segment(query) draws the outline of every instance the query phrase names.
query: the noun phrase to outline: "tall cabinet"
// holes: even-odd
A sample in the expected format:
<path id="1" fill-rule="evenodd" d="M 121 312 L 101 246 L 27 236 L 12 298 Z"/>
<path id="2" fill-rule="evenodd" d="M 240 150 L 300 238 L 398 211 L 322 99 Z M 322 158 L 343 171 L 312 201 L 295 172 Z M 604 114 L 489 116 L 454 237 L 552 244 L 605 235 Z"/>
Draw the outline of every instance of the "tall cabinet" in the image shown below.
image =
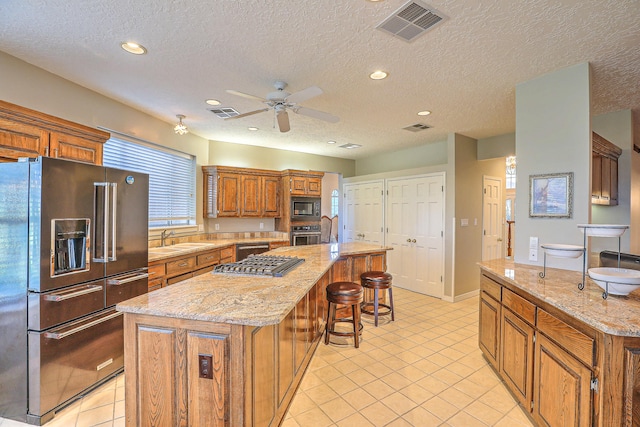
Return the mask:
<path id="1" fill-rule="evenodd" d="M 9 103 L 0 100 L 0 162 L 6 162 L 17 161 L 18 158 L 25 157 L 34 158 L 40 156 L 54 157 L 99 165 L 102 165 L 103 155 L 103 144 L 110 137 L 109 133 L 65 120 Z"/>

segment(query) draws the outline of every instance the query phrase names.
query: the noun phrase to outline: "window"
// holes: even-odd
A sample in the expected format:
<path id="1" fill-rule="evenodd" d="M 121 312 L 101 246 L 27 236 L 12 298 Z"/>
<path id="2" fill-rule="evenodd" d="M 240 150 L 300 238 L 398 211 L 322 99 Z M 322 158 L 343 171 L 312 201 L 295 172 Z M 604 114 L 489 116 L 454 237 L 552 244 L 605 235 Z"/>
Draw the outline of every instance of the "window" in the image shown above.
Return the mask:
<path id="1" fill-rule="evenodd" d="M 337 189 L 334 189 L 331 194 L 331 217 L 338 215 L 339 201 L 339 194 Z"/>
<path id="2" fill-rule="evenodd" d="M 103 154 L 103 162 L 104 166 L 130 170 L 149 174 L 149 227 L 188 226 L 195 225 L 195 157 L 191 155 L 143 141 L 134 142 L 120 137 L 113 137 L 105 143 Z"/>
<path id="3" fill-rule="evenodd" d="M 514 189 L 516 186 L 516 156 L 510 156 L 506 158 L 506 189 Z"/>

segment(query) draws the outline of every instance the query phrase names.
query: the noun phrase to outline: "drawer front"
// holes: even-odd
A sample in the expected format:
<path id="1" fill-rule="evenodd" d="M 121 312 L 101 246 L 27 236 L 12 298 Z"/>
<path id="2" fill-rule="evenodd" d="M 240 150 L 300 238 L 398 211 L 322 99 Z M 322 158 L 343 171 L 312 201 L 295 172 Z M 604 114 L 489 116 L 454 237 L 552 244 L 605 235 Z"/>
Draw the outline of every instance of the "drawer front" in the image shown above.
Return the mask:
<path id="1" fill-rule="evenodd" d="M 541 309 L 538 312 L 537 326 L 538 330 L 552 339 L 562 346 L 567 351 L 590 367 L 594 365 L 594 339 L 586 335 Z"/>
<path id="2" fill-rule="evenodd" d="M 167 281 L 167 285 L 172 285 L 177 283 L 188 279 L 193 277 L 193 272 L 189 272 L 181 275 L 170 278 Z"/>
<path id="3" fill-rule="evenodd" d="M 28 328 L 32 330 L 42 330 L 86 315 L 100 310 L 104 308 L 105 288 L 104 280 L 102 280 L 80 285 L 74 286 L 44 293 L 28 293 L 28 299 L 29 307 Z"/>
<path id="4" fill-rule="evenodd" d="M 221 249 L 220 258 L 223 259 L 233 258 L 233 257 L 235 254 L 235 248 L 236 247 L 233 246 L 229 247 Z"/>
<path id="5" fill-rule="evenodd" d="M 159 289 L 162 287 L 163 281 L 162 279 L 156 279 L 152 280 L 149 280 L 148 283 L 148 292 Z"/>
<path id="6" fill-rule="evenodd" d="M 498 301 L 502 300 L 501 296 L 502 294 L 502 286 L 496 282 L 486 276 L 482 275 L 480 285 L 481 289 Z"/>
<path id="7" fill-rule="evenodd" d="M 507 307 L 516 314 L 531 325 L 535 325 L 536 306 L 518 295 L 507 289 L 503 289 L 502 296 L 502 302 L 505 307 Z"/>
<path id="8" fill-rule="evenodd" d="M 123 313 L 117 312 L 112 308 L 44 332 L 28 332 L 30 373 L 28 381 L 30 390 L 38 391 L 29 395 L 29 413 L 37 415 L 44 414 L 122 368 L 124 362 Z"/>
<path id="9" fill-rule="evenodd" d="M 137 271 L 107 278 L 106 295 L 106 306 L 109 307 L 118 303 L 143 294 L 148 292 L 148 273 L 144 270 L 139 270 Z"/>
<path id="10" fill-rule="evenodd" d="M 215 250 L 213 251 L 207 252 L 197 256 L 197 263 L 198 267 L 205 266 L 217 263 L 220 261 L 220 250 Z"/>
<path id="11" fill-rule="evenodd" d="M 159 264 L 151 265 L 148 267 L 149 279 L 150 281 L 161 277 L 165 275 L 165 263 L 161 263 Z"/>
<path id="12" fill-rule="evenodd" d="M 174 261 L 168 262 L 166 264 L 166 274 L 174 274 L 193 270 L 196 264 L 196 257 L 188 257 L 190 258 L 185 258 Z"/>

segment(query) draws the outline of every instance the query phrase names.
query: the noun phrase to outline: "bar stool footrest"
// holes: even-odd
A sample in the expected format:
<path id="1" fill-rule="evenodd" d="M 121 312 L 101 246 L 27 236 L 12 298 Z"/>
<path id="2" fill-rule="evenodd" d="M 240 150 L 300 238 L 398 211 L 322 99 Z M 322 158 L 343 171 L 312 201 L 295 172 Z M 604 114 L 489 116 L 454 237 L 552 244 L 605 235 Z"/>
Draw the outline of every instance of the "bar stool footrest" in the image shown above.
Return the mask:
<path id="1" fill-rule="evenodd" d="M 339 331 L 331 331 L 327 329 L 327 333 L 331 335 L 334 335 L 344 337 L 351 337 L 355 334 L 351 331 L 346 332 L 348 331 L 343 332 Z M 353 319 L 335 319 L 334 323 L 342 322 L 345 323 L 349 323 L 353 324 Z M 359 335 L 362 335 L 363 325 L 361 321 L 358 326 L 359 326 L 358 333 L 359 331 Z"/>
<path id="2" fill-rule="evenodd" d="M 370 315 L 375 315 L 374 307 L 374 303 L 370 302 L 366 302 L 361 304 L 361 313 L 367 314 Z M 378 316 L 388 315 L 392 313 L 392 309 L 391 309 L 390 305 L 379 303 L 378 306 L 379 307 L 378 312 Z M 382 311 L 381 312 L 380 308 L 387 309 Z M 366 308 L 371 306 L 371 309 Z"/>

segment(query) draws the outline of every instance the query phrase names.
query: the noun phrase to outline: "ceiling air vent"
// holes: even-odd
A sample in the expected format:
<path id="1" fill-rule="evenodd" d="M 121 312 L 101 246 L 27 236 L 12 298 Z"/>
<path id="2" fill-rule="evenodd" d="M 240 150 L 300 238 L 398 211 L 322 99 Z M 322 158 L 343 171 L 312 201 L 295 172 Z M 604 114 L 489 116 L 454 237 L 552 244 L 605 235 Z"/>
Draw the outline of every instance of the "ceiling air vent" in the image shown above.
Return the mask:
<path id="1" fill-rule="evenodd" d="M 213 113 L 218 117 L 223 119 L 239 115 L 239 112 L 233 108 L 229 107 L 221 107 L 219 108 L 212 108 L 208 110 L 212 112 Z"/>
<path id="2" fill-rule="evenodd" d="M 340 146 L 339 147 L 347 149 L 353 149 L 361 147 L 361 145 L 352 143 L 348 143 Z"/>
<path id="3" fill-rule="evenodd" d="M 417 132 L 431 128 L 431 126 L 425 124 L 419 123 L 412 125 L 402 128 L 405 130 L 413 132 Z"/>
<path id="4" fill-rule="evenodd" d="M 381 23 L 376 28 L 408 42 L 412 42 L 418 37 L 442 21 L 447 18 L 437 11 L 418 1 L 410 1 L 404 5 Z"/>

